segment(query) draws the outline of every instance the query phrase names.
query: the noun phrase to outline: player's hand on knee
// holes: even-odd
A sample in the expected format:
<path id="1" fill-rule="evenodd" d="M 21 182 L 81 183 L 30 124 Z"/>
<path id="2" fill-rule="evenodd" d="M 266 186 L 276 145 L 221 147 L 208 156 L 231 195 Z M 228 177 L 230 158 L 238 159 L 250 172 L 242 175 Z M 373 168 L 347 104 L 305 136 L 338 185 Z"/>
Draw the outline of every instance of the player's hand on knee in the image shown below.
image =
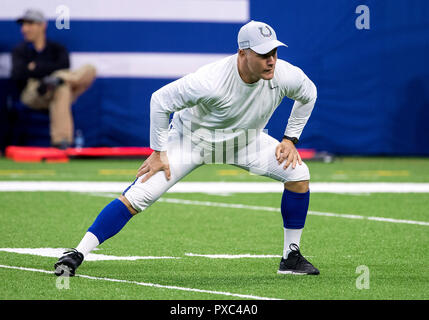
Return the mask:
<path id="1" fill-rule="evenodd" d="M 144 175 L 146 176 L 141 180 L 142 183 L 148 180 L 152 176 L 156 173 L 160 171 L 164 171 L 167 180 L 170 180 L 171 176 L 170 168 L 167 155 L 165 151 L 154 151 L 142 165 L 138 170 L 136 177 L 140 177 Z"/>
<path id="2" fill-rule="evenodd" d="M 291 163 L 292 165 L 293 170 L 295 168 L 297 163 L 302 164 L 302 160 L 295 146 L 290 140 L 284 139 L 276 148 L 276 158 L 279 164 L 283 163 L 285 160 L 286 162 L 283 168 L 287 169 Z"/>

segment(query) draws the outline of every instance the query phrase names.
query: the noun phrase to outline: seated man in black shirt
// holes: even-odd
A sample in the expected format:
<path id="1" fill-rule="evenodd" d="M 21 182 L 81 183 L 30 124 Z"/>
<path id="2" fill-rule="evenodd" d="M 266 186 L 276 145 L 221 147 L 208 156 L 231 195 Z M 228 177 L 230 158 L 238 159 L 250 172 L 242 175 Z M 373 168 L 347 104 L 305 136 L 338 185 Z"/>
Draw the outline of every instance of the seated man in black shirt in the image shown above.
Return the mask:
<path id="1" fill-rule="evenodd" d="M 50 117 L 50 123 L 51 145 L 63 149 L 73 144 L 73 135 L 74 127 L 71 109 L 72 103 L 84 92 L 89 88 L 96 76 L 95 68 L 90 65 L 85 65 L 76 70 L 69 70 L 69 55 L 66 49 L 60 44 L 47 40 L 46 35 L 47 23 L 42 13 L 36 10 L 27 10 L 23 16 L 17 21 L 21 26 L 24 41 L 15 48 L 12 53 L 12 78 L 17 84 L 22 102 L 33 109 L 49 109 Z"/>

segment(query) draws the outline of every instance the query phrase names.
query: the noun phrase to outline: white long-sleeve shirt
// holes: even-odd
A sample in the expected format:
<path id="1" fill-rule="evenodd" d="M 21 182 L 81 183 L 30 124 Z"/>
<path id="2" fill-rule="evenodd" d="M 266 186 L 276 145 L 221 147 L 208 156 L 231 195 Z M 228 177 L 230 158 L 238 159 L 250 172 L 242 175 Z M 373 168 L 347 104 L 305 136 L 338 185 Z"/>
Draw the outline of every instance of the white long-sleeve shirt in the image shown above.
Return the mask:
<path id="1" fill-rule="evenodd" d="M 196 71 L 168 84 L 153 93 L 151 100 L 150 145 L 153 150 L 162 151 L 166 150 L 170 114 L 174 112 L 173 123 L 183 127 L 184 131 L 205 142 L 210 143 L 233 139 L 249 129 L 260 130 L 264 129 L 273 113 L 285 96 L 295 101 L 285 131 L 285 135 L 299 138 L 312 112 L 317 96 L 316 87 L 301 69 L 281 59 L 277 60 L 273 80 L 260 80 L 249 85 L 243 81 L 238 73 L 237 54 L 230 56 L 204 66 Z"/>

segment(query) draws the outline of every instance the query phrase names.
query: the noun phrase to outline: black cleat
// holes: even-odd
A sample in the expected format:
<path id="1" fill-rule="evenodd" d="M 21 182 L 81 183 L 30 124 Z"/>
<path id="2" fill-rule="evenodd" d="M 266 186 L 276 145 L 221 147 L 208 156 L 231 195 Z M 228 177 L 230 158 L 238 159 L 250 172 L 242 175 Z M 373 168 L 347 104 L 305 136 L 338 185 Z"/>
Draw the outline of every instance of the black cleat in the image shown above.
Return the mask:
<path id="1" fill-rule="evenodd" d="M 66 252 L 65 251 L 63 256 L 59 258 L 58 262 L 54 264 L 55 271 L 55 275 L 60 276 L 64 275 L 65 276 L 74 276 L 75 274 L 75 270 L 79 267 L 82 262 L 84 258 L 83 254 L 74 249 L 71 250 Z"/>
<path id="2" fill-rule="evenodd" d="M 280 274 L 287 274 L 306 275 L 304 274 L 311 275 L 319 275 L 319 270 L 313 266 L 310 262 L 305 259 L 300 252 L 298 245 L 293 243 L 288 247 L 292 250 L 288 255 L 287 260 L 282 257 L 279 269 L 277 273 Z"/>

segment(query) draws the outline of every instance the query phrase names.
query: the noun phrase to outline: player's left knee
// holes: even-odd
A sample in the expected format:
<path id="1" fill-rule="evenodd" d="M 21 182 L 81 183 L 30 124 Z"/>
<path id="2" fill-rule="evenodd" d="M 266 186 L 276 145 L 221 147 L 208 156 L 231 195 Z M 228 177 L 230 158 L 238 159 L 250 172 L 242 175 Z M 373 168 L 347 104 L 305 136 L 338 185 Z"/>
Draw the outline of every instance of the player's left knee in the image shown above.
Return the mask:
<path id="1" fill-rule="evenodd" d="M 285 176 L 285 177 L 283 181 L 290 181 L 297 182 L 310 180 L 310 174 L 308 166 L 303 162 L 301 163 L 303 164 L 297 164 L 295 168 L 291 168 L 291 165 L 285 172 L 284 170 Z"/>
<path id="2" fill-rule="evenodd" d="M 308 166 L 303 162 L 301 165 L 298 165 L 292 170 L 293 174 L 289 178 L 294 181 L 288 181 L 284 183 L 284 188 L 290 191 L 298 193 L 305 193 L 309 190 L 309 186 L 310 174 Z"/>
<path id="3" fill-rule="evenodd" d="M 284 188 L 290 191 L 297 193 L 306 193 L 309 189 L 309 180 L 306 180 L 302 181 L 291 181 L 287 182 L 284 184 Z"/>
<path id="4" fill-rule="evenodd" d="M 132 215 L 135 215 L 139 212 L 133 208 L 131 204 L 125 196 L 121 195 L 118 199 L 124 204 Z"/>

